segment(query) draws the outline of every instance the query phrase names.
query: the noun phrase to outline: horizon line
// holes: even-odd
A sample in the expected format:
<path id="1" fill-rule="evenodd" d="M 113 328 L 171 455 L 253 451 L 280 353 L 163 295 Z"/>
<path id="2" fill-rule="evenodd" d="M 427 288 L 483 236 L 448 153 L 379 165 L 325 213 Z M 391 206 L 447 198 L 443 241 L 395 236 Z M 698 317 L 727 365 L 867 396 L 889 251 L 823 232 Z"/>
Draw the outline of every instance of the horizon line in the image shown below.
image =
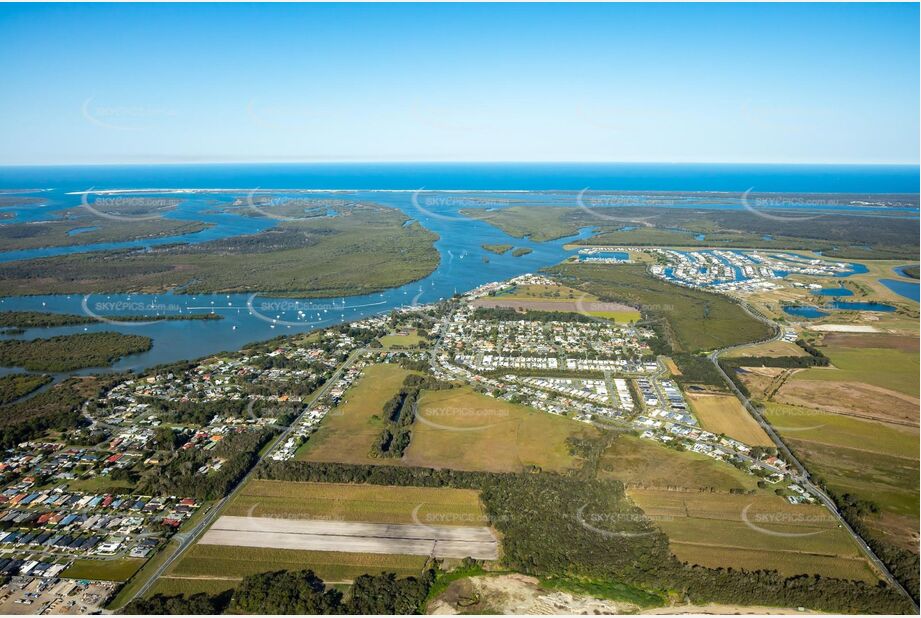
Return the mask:
<path id="1" fill-rule="evenodd" d="M 323 160 L 307 160 L 211 160 L 128 162 L 75 162 L 53 163 L 0 163 L 0 168 L 88 167 L 123 166 L 210 165 L 362 165 L 370 164 L 391 165 L 457 165 L 462 164 L 485 165 L 675 165 L 715 165 L 730 166 L 734 165 L 793 166 L 888 166 L 921 167 L 921 161 L 911 162 L 814 162 L 742 161 L 738 162 L 722 161 L 671 161 L 565 160 L 440 160 L 436 161 L 422 160 L 333 159 Z"/>

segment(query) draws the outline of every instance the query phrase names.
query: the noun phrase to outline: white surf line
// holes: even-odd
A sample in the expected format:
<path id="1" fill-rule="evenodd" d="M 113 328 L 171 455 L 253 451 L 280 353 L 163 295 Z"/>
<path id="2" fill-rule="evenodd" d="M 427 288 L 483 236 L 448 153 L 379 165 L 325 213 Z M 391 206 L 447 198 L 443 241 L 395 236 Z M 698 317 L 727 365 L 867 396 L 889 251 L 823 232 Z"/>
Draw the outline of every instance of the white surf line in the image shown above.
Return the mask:
<path id="1" fill-rule="evenodd" d="M 212 188 L 208 189 L 190 188 L 142 188 L 140 189 L 116 189 L 75 191 L 66 193 L 66 195 L 81 195 L 88 194 L 107 195 L 148 193 L 181 194 L 234 193 L 246 193 L 251 192 L 252 188 Z M 259 189 L 256 193 L 415 193 L 419 189 L 371 189 L 349 188 L 291 189 L 267 189 Z M 574 190 L 564 189 L 542 189 L 538 190 L 502 189 L 426 189 L 426 192 L 437 193 L 479 194 L 502 193 L 520 194 L 535 193 L 570 192 Z"/>

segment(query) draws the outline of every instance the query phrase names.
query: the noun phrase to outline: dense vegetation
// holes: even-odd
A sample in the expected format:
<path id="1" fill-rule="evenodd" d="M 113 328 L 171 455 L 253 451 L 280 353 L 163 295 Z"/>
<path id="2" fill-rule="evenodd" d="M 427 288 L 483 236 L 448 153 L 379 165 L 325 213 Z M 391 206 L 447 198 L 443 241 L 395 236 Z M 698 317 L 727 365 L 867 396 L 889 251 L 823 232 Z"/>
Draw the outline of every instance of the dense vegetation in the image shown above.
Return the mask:
<path id="1" fill-rule="evenodd" d="M 138 492 L 148 495 L 173 495 L 194 497 L 204 500 L 216 499 L 227 495 L 243 478 L 258 460 L 258 452 L 275 433 L 271 431 L 254 431 L 226 434 L 218 446 L 208 451 L 198 448 L 177 451 L 169 461 L 145 474 L 138 481 Z M 212 470 L 205 474 L 199 472 L 200 468 L 215 458 L 223 461 L 219 470 Z"/>
<path id="2" fill-rule="evenodd" d="M 671 357 L 681 372 L 681 376 L 676 376 L 675 380 L 683 385 L 703 385 L 722 390 L 726 389 L 726 383 L 722 376 L 708 357 L 684 353 L 672 353 Z"/>
<path id="3" fill-rule="evenodd" d="M 588 475 L 566 476 L 544 473 L 503 474 L 436 469 L 297 462 L 268 463 L 257 471 L 261 477 L 297 481 L 370 483 L 388 485 L 443 486 L 479 489 L 490 522 L 503 537 L 503 564 L 513 570 L 542 577 L 571 576 L 622 582 L 651 591 L 669 591 L 693 602 L 716 602 L 817 608 L 835 612 L 901 612 L 909 609 L 898 593 L 889 587 L 810 575 L 784 577 L 773 571 L 748 572 L 730 569 L 714 569 L 678 563 L 669 550 L 667 538 L 627 500 L 620 482 L 595 480 Z"/>
<path id="4" fill-rule="evenodd" d="M 363 294 L 395 287 L 428 275 L 438 265 L 439 255 L 432 244 L 438 237 L 416 223 L 407 224 L 407 215 L 394 209 L 370 204 L 355 204 L 343 209 L 338 216 L 289 221 L 259 233 L 194 244 L 167 245 L 147 250 L 123 250 L 83 253 L 0 264 L 0 295 L 146 291 L 163 291 L 180 285 L 185 293 L 231 292 L 261 292 L 322 297 Z"/>
<path id="5" fill-rule="evenodd" d="M 481 244 L 482 248 L 487 251 L 497 254 L 503 254 L 509 251 L 514 247 L 510 244 Z"/>
<path id="6" fill-rule="evenodd" d="M 169 596 L 155 595 L 148 599 L 138 599 L 125 606 L 120 613 L 133 615 L 152 614 L 218 614 L 226 610 L 235 614 L 310 615 L 408 615 L 421 613 L 426 598 L 435 577 L 435 571 L 430 569 L 420 577 L 397 578 L 393 573 L 382 573 L 378 575 L 361 575 L 354 580 L 347 599 L 338 589 L 330 588 L 310 570 L 266 572 L 245 577 L 236 589 L 229 593 L 213 596 L 202 593 L 186 597 L 182 595 Z"/>
<path id="7" fill-rule="evenodd" d="M 21 223 L 11 223 L 0 226 L 0 240 L 5 250 L 20 250 L 44 247 L 80 245 L 126 241 L 167 236 L 175 236 L 193 233 L 212 227 L 212 223 L 165 218 L 145 220 L 121 221 L 109 219 L 83 217 L 52 221 Z M 75 234 L 71 232 L 80 228 L 85 228 Z"/>
<path id="8" fill-rule="evenodd" d="M 764 217 L 744 209 L 684 208 L 651 208 L 638 201 L 636 206 L 597 208 L 589 206 L 590 198 L 586 198 L 587 208 L 538 206 L 516 206 L 489 213 L 488 222 L 515 237 L 529 236 L 532 240 L 543 241 L 574 235 L 584 226 L 595 226 L 598 233 L 578 244 L 621 246 L 743 247 L 785 250 L 818 250 L 831 257 L 870 258 L 881 259 L 916 258 L 918 251 L 917 223 L 906 225 L 904 219 L 880 212 L 880 216 L 853 215 L 844 213 L 822 214 L 805 222 L 796 214 L 789 220 Z M 485 211 L 469 209 L 462 213 L 481 218 Z M 623 229 L 630 220 L 641 224 L 632 229 Z M 753 202 L 761 198 L 753 195 L 748 198 Z M 789 216 L 789 210 L 778 214 Z M 732 198 L 736 206 L 741 200 Z M 771 210 L 758 207 L 759 212 Z"/>
<path id="9" fill-rule="evenodd" d="M 611 267 L 606 265 L 569 263 L 548 269 L 565 284 L 590 293 L 605 301 L 622 302 L 637 307 L 645 320 L 658 324 L 663 338 L 674 352 L 692 353 L 767 339 L 773 333 L 770 327 L 746 313 L 739 304 L 726 296 L 676 285 L 652 276 L 642 264 L 627 264 Z"/>
<path id="10" fill-rule="evenodd" d="M 910 265 L 902 268 L 902 272 L 908 277 L 913 278 L 918 280 L 921 275 L 921 265 Z"/>
<path id="11" fill-rule="evenodd" d="M 198 593 L 187 597 L 183 595 L 176 595 L 168 596 L 157 594 L 149 598 L 137 598 L 120 610 L 120 614 L 135 615 L 216 615 L 222 613 L 226 607 L 229 600 L 226 595 L 214 596 L 203 593 Z"/>
<path id="12" fill-rule="evenodd" d="M 372 447 L 372 456 L 401 458 L 412 439 L 412 425 L 415 420 L 417 403 L 421 389 L 438 390 L 452 386 L 437 380 L 430 376 L 422 376 L 413 374 L 406 377 L 399 392 L 383 405 L 381 418 L 387 424 Z"/>
<path id="13" fill-rule="evenodd" d="M 99 332 L 56 336 L 48 339 L 20 340 L 8 340 L 0 341 L 0 366 L 20 366 L 33 371 L 43 371 L 62 372 L 85 368 L 109 366 L 123 356 L 148 351 L 152 345 L 152 339 L 145 336 L 124 334 L 116 332 Z"/>
<path id="14" fill-rule="evenodd" d="M 79 410 L 86 399 L 97 396 L 116 377 L 91 378 L 70 378 L 24 401 L 0 406 L 0 448 L 10 448 L 16 444 L 42 436 L 49 430 L 66 430 L 78 427 L 85 422 Z"/>
<path id="15" fill-rule="evenodd" d="M 54 327 L 98 323 L 97 319 L 88 315 L 70 314 L 30 311 L 6 311 L 0 313 L 0 327 L 33 328 Z M 131 322 L 155 320 L 161 321 L 166 320 L 216 320 L 223 319 L 222 315 L 209 313 L 201 313 L 199 314 L 179 314 L 153 317 L 149 316 L 130 315 L 124 316 L 104 316 L 108 319 L 121 322 Z"/>
<path id="16" fill-rule="evenodd" d="M 40 374 L 41 375 L 29 374 L 12 374 L 0 377 L 0 405 L 6 405 L 30 393 L 52 381 L 51 376 Z"/>

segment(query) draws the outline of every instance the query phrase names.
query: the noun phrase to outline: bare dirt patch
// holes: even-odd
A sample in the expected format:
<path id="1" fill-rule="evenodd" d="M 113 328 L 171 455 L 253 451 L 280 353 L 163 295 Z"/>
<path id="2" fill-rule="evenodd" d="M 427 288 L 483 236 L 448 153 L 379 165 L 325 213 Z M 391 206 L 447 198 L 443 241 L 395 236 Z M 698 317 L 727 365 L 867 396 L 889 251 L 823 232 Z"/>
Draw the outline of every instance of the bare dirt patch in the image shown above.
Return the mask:
<path id="1" fill-rule="evenodd" d="M 879 333 L 862 333 L 858 334 L 846 333 L 828 333 L 823 340 L 824 345 L 832 346 L 858 348 L 887 348 L 900 350 L 908 352 L 919 352 L 919 338 Z"/>
<path id="2" fill-rule="evenodd" d="M 635 613 L 638 608 L 634 604 L 601 599 L 559 591 L 545 591 L 540 589 L 538 579 L 520 574 L 470 577 L 455 581 L 440 595 L 429 604 L 427 613 L 435 615 L 475 614 L 552 615 L 590 615 Z"/>

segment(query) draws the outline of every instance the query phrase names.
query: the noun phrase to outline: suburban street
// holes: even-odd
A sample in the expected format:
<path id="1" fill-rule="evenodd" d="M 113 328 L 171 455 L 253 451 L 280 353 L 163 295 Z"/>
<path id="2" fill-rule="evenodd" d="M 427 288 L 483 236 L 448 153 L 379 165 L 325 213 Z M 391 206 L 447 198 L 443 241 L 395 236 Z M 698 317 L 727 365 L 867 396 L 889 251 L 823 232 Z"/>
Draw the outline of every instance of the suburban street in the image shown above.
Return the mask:
<path id="1" fill-rule="evenodd" d="M 170 557 L 166 559 L 126 603 L 146 595 L 161 575 L 167 572 L 172 565 L 180 558 L 211 525 L 224 509 L 251 477 L 261 462 L 280 444 L 286 439 L 306 411 L 323 397 L 340 376 L 367 349 L 361 348 L 353 351 L 350 355 L 336 370 L 305 405 L 302 414 L 288 425 L 271 443 L 263 452 L 256 463 L 246 474 L 228 495 L 216 502 L 199 522 L 190 530 L 179 532 L 173 538 L 179 540 L 179 546 Z"/>

